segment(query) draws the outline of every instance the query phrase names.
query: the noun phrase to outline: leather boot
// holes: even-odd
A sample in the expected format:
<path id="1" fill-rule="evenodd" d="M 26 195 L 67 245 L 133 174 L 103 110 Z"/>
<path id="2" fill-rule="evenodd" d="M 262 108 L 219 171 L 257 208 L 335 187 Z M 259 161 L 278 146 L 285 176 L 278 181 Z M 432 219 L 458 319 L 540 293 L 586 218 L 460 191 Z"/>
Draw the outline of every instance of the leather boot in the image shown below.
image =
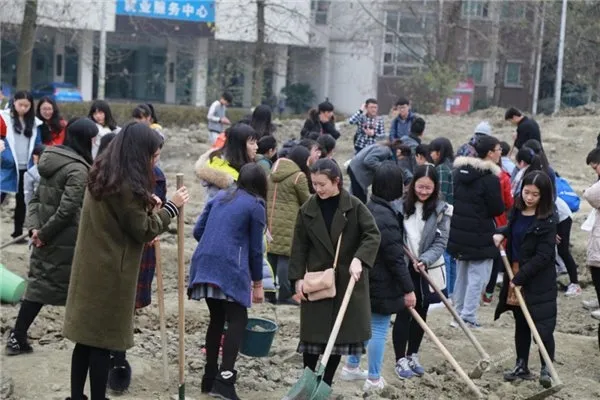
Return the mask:
<path id="1" fill-rule="evenodd" d="M 530 380 L 534 379 L 533 375 L 530 372 L 528 368 L 527 361 L 523 359 L 517 359 L 516 364 L 513 370 L 504 373 L 504 380 L 511 382 L 517 380 L 517 379 Z"/>
<path id="2" fill-rule="evenodd" d="M 213 387 L 214 382 L 218 372 L 218 366 L 213 366 L 205 365 L 204 374 L 202 378 L 201 387 L 201 393 L 210 393 Z"/>
<path id="3" fill-rule="evenodd" d="M 237 395 L 235 388 L 235 384 L 237 375 L 237 370 L 229 371 L 221 370 L 214 381 L 212 389 L 210 392 L 211 396 L 220 398 L 226 400 L 241 400 Z"/>

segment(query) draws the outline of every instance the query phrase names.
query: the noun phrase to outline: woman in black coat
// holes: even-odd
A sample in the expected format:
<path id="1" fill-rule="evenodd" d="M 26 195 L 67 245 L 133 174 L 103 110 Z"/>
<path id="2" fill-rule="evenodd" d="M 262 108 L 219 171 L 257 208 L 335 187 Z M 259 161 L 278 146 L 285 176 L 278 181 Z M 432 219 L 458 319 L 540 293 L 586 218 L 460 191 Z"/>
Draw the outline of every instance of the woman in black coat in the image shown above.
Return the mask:
<path id="1" fill-rule="evenodd" d="M 557 309 L 557 294 L 555 262 L 556 229 L 557 219 L 554 213 L 553 186 L 547 174 L 542 171 L 533 171 L 525 176 L 520 195 L 516 198 L 509 222 L 503 233 L 494 235 L 494 242 L 498 247 L 506 237 L 506 254 L 512 266 L 514 277 L 509 283 L 508 274 L 504 274 L 504 281 L 495 315 L 497 320 L 504 311 L 512 310 L 515 321 L 515 344 L 517 356 L 516 367 L 503 375 L 506 381 L 514 381 L 518 379 L 534 379 L 528 368 L 528 361 L 531 342 L 531 332 L 513 290 L 521 290 L 527 306 L 544 345 L 553 361 L 555 353 L 555 344 L 553 334 L 556 325 Z M 543 358 L 539 381 L 546 389 L 552 385 L 550 374 Z"/>
<path id="2" fill-rule="evenodd" d="M 319 104 L 317 109 L 311 109 L 309 112 L 309 116 L 305 122 L 301 132 L 301 137 L 305 138 L 312 132 L 317 132 L 321 134 L 330 134 L 336 141 L 340 136 L 340 132 L 336 131 L 333 115 L 334 107 L 330 102 L 326 101 Z"/>

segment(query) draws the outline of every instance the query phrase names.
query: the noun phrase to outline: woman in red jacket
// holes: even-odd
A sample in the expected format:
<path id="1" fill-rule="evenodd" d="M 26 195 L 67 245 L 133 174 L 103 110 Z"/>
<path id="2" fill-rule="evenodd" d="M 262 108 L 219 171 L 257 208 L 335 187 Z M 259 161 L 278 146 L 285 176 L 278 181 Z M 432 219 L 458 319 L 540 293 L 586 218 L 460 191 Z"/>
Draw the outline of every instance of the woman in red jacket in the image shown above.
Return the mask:
<path id="1" fill-rule="evenodd" d="M 47 96 L 40 99 L 37 106 L 36 115 L 43 123 L 39 128 L 42 139 L 42 143 L 47 146 L 62 145 L 65 139 L 65 131 L 67 123 L 61 116 L 56 102 L 50 97 Z"/>
<path id="2" fill-rule="evenodd" d="M 507 212 L 513 207 L 514 201 L 512 193 L 510 177 L 511 177 L 510 173 L 503 168 L 501 161 L 497 163 L 502 170 L 499 176 L 501 189 L 502 198 L 505 208 L 505 212 L 499 216 L 495 217 L 495 223 L 498 228 L 505 227 L 508 223 L 508 217 Z M 488 305 L 492 302 L 494 290 L 499 272 L 503 269 L 503 264 L 502 259 L 499 252 L 494 261 L 490 279 L 486 287 L 485 292 L 482 296 L 483 305 Z"/>

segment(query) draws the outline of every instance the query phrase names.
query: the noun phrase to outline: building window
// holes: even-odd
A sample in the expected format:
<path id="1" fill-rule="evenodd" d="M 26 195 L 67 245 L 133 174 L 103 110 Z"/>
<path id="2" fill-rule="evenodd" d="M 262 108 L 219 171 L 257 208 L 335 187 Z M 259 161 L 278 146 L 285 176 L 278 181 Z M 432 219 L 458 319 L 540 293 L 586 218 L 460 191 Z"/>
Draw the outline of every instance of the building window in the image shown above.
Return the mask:
<path id="1" fill-rule="evenodd" d="M 480 18 L 488 18 L 488 1 L 478 0 L 462 0 L 462 7 L 461 14 L 463 18 L 471 17 Z"/>
<path id="2" fill-rule="evenodd" d="M 522 63 L 518 62 L 507 62 L 505 70 L 505 86 L 522 86 L 521 75 L 521 69 Z"/>
<path id="3" fill-rule="evenodd" d="M 468 69 L 467 74 L 469 78 L 472 78 L 475 84 L 479 84 L 483 83 L 484 71 L 485 63 L 482 61 L 468 61 Z"/>
<path id="4" fill-rule="evenodd" d="M 426 53 L 426 45 L 425 34 L 427 30 L 425 25 L 430 19 L 428 13 L 422 13 L 416 16 L 413 12 L 388 11 L 385 15 L 385 21 L 386 29 L 384 35 L 384 41 L 382 63 L 382 74 L 388 76 L 400 76 L 404 75 L 409 71 L 413 71 L 421 67 L 422 60 Z"/>
<path id="5" fill-rule="evenodd" d="M 526 5 L 522 3 L 513 1 L 506 1 L 502 4 L 501 11 L 501 19 L 520 20 L 525 19 L 526 15 Z"/>
<path id="6" fill-rule="evenodd" d="M 316 25 L 327 25 L 328 17 L 328 13 L 330 5 L 330 1 L 322 0 L 311 0 L 311 11 L 312 19 Z"/>

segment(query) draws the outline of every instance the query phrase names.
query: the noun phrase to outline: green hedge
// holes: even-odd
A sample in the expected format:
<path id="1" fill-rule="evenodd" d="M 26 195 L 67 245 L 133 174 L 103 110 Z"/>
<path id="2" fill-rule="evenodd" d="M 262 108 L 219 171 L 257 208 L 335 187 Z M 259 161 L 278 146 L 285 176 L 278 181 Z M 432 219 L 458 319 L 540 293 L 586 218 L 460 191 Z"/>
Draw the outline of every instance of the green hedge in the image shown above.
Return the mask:
<path id="1" fill-rule="evenodd" d="M 163 126 L 167 127 L 176 126 L 187 126 L 200 123 L 206 123 L 207 108 L 181 105 L 153 104 L 155 108 L 159 122 Z M 61 113 L 67 120 L 73 117 L 87 116 L 92 102 L 82 102 L 80 103 L 60 103 L 59 106 Z M 132 111 L 138 103 L 109 102 L 114 117 L 119 125 L 123 125 L 130 120 Z M 227 111 L 228 118 L 233 122 L 237 121 L 250 113 L 250 109 L 242 108 L 229 108 Z M 285 114 L 282 119 L 305 119 L 306 115 L 299 115 Z M 340 121 L 346 116 L 336 115 L 336 120 Z"/>

